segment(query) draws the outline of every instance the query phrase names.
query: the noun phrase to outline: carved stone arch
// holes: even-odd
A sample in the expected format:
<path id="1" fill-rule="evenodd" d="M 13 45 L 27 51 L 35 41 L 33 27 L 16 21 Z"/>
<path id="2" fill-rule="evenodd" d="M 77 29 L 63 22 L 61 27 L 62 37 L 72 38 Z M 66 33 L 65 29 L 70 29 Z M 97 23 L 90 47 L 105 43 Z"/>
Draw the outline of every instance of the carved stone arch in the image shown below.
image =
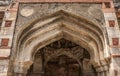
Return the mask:
<path id="1" fill-rule="evenodd" d="M 39 58 L 40 58 L 42 55 L 44 59 L 45 58 L 44 62 L 42 63 L 44 63 L 44 67 L 48 66 L 48 64 L 47 63 L 52 61 L 52 62 L 61 56 L 65 56 L 72 59 L 73 61 L 74 59 L 74 62 L 78 65 L 79 63 L 79 71 L 80 69 L 83 70 L 82 64 L 83 58 L 85 58 L 90 59 L 89 52 L 88 54 L 87 50 L 80 46 L 75 43 L 72 42 L 68 40 L 62 38 L 62 39 L 61 39 L 50 44 L 40 49 L 39 48 L 39 52 L 38 50 L 37 52 L 34 57 L 35 57 L 34 60 L 36 59 L 36 54 L 38 59 Z M 62 43 L 63 41 L 64 40 L 65 43 Z M 64 44 L 63 46 L 61 45 Z M 56 43 L 57 41 L 57 45 Z M 67 46 L 66 44 L 67 42 Z M 44 56 L 43 54 L 44 52 Z M 38 68 L 37 66 L 36 68 Z M 71 45 L 68 45 L 69 44 Z M 40 66 L 40 63 L 39 64 Z"/>
<path id="2" fill-rule="evenodd" d="M 30 31 L 26 31 L 27 30 L 31 28 L 31 31 L 33 28 L 32 27 L 36 25 L 35 23 L 37 23 L 39 21 L 41 22 L 40 20 L 41 20 L 41 19 L 38 19 L 33 21 L 31 21 L 23 27 L 21 27 L 21 30 L 18 31 L 18 34 L 17 34 L 18 36 L 15 36 L 19 38 L 16 38 L 17 40 L 16 41 L 20 40 L 20 37 L 22 39 L 22 38 L 25 34 L 24 33 L 25 31 L 30 33 L 29 34 L 38 29 L 34 29 L 33 31 L 30 32 Z M 88 27 L 89 25 L 92 25 L 93 27 L 92 28 L 95 28 L 91 30 L 95 31 L 95 29 L 100 31 L 99 32 L 96 31 L 96 32 L 93 33 L 96 33 L 96 36 L 97 34 L 100 35 L 98 36 L 99 37 L 99 36 L 102 37 L 101 39 L 102 39 L 102 42 L 104 42 L 102 38 L 105 38 L 103 37 L 104 35 L 103 32 L 102 32 L 103 30 L 101 30 L 102 28 L 99 27 L 99 25 L 96 26 L 96 24 L 90 23 L 90 21 L 86 19 L 86 20 L 83 18 L 82 19 L 80 18 L 80 20 L 81 20 L 85 22 L 85 21 L 88 22 L 87 24 L 90 24 L 87 26 Z M 51 17 L 52 16 L 53 18 L 51 18 L 52 21 L 59 20 L 59 19 L 63 19 L 67 17 L 64 17 L 64 12 L 62 11 L 62 14 L 61 11 L 57 12 L 57 14 L 55 13 L 56 14 L 55 17 L 54 14 L 47 17 L 49 19 L 49 17 Z M 46 17 L 45 18 L 43 18 L 43 20 L 42 19 L 43 23 L 40 24 L 39 26 L 43 26 L 44 25 L 45 26 L 46 24 L 44 24 L 44 19 L 46 19 L 47 20 Z M 60 20 L 59 22 L 60 22 L 61 25 L 64 22 Z M 84 24 L 79 24 L 79 25 L 84 25 Z M 56 18 L 56 15 L 58 15 Z M 98 33 L 101 33 L 101 34 L 98 34 Z M 95 25 L 94 27 L 93 25 Z M 23 33 L 24 35 L 22 35 Z M 51 22 L 51 21 L 48 21 Z M 43 24 L 43 25 L 40 25 Z M 59 14 L 61 14 L 59 15 Z M 89 28 L 91 28 L 89 27 Z M 23 29 L 23 28 L 25 28 Z M 23 31 L 21 32 L 21 31 Z M 28 35 L 28 33 L 27 34 Z M 23 36 L 21 37 L 21 36 Z M 103 44 L 105 44 L 103 43 Z M 66 15 L 66 14 L 65 14 Z M 63 16 L 62 15 L 63 15 Z M 69 16 L 69 15 L 68 15 Z M 71 16 L 71 15 L 70 15 Z M 63 18 L 62 17 L 63 17 Z M 69 18 L 68 18 L 69 19 Z M 71 20 L 71 19 L 70 19 Z M 73 20 L 72 20 L 73 21 Z M 22 41 L 21 41 L 22 42 Z M 19 44 L 18 45 L 19 45 Z"/>
<path id="3" fill-rule="evenodd" d="M 96 65 L 101 65 L 100 60 L 104 59 L 104 52 L 105 42 L 104 44 L 105 39 L 105 35 L 103 32 L 102 27 L 94 23 L 87 19 L 83 18 L 82 17 L 71 14 L 64 11 L 59 11 L 51 15 L 44 17 L 40 19 L 38 19 L 28 22 L 28 24 L 24 25 L 16 34 L 15 42 L 16 46 L 17 47 L 13 50 L 17 50 L 16 52 L 16 56 L 15 60 L 23 62 L 29 61 L 33 61 L 34 57 L 34 55 L 37 51 L 37 50 L 42 48 L 49 44 L 62 38 L 64 38 L 68 40 L 72 41 L 81 46 L 85 48 L 89 51 L 90 55 L 93 59 L 91 60 L 93 63 L 93 65 L 96 61 L 98 64 Z"/>
<path id="4" fill-rule="evenodd" d="M 50 39 L 47 39 L 47 41 L 46 40 L 44 44 L 41 44 L 42 42 L 38 43 L 35 47 L 34 46 L 32 46 L 28 48 L 26 48 L 26 50 L 28 49 L 29 51 L 30 49 L 35 50 L 42 48 L 42 47 L 45 47 L 47 45 L 62 38 L 61 33 L 55 35 L 55 37 L 51 38 Z M 97 57 L 99 58 L 99 56 L 98 56 L 99 54 L 97 54 L 97 50 L 96 53 L 91 50 L 95 50 L 95 46 L 94 49 L 87 46 L 88 45 L 92 47 L 90 43 L 89 44 L 85 41 L 83 45 L 83 41 L 79 38 L 80 39 L 79 42 L 75 40 L 72 39 L 68 39 L 80 45 L 80 46 L 83 46 L 84 48 L 89 49 L 89 53 L 90 53 L 92 58 L 95 58 L 95 56 L 96 56 L 96 59 Z M 25 53 L 29 55 L 27 57 L 30 57 L 30 58 L 26 58 L 27 59 L 33 60 L 34 55 L 33 54 L 38 51 L 30 52 L 30 51 L 27 52 L 24 52 L 24 53 L 22 52 L 21 55 L 23 55 L 21 58 L 23 57 L 24 59 L 25 57 L 24 57 L 25 55 L 22 54 L 25 54 Z M 70 37 L 73 38 L 73 36 L 68 36 Z M 79 39 L 76 37 L 76 39 Z M 92 44 L 95 44 L 91 42 Z M 34 48 L 31 48 L 31 47 L 34 47 Z M 99 61 L 99 60 L 96 60 L 96 61 Z M 66 36 L 67 34 L 65 34 Z M 39 45 L 41 45 L 40 47 Z M 92 54 L 94 54 L 93 56 Z M 92 59 L 93 61 L 94 59 Z M 65 39 L 66 39 L 66 38 Z M 96 54 L 96 55 L 95 54 Z"/>

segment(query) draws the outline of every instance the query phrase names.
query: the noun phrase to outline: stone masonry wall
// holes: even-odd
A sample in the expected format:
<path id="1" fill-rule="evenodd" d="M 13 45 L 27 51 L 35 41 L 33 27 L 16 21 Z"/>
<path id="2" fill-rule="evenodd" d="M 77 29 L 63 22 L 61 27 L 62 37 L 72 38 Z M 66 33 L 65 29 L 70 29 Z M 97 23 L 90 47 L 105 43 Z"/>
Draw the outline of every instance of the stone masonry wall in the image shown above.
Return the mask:
<path id="1" fill-rule="evenodd" d="M 13 35 L 14 31 L 16 18 L 17 14 L 17 9 L 18 3 L 16 2 L 15 4 L 14 2 L 9 5 L 1 6 L 0 7 L 0 11 L 4 13 L 3 18 L 2 25 L 1 23 L 0 30 L 0 76 L 7 76 L 8 69 L 9 65 L 10 58 L 12 43 Z"/>

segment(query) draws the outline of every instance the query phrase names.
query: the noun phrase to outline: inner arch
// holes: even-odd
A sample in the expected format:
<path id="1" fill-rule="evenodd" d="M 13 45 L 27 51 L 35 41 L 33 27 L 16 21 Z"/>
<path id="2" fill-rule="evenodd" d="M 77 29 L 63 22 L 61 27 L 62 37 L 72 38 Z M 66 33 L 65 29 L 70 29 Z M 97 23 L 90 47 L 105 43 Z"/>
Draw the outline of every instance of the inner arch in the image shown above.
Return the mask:
<path id="1" fill-rule="evenodd" d="M 32 21 L 28 22 L 29 23 L 22 26 L 21 27 L 16 34 L 14 44 L 15 49 L 13 50 L 17 50 L 14 55 L 16 63 L 15 69 L 19 67 L 18 66 L 22 69 L 24 69 L 24 66 L 20 66 L 22 65 L 25 65 L 24 63 L 29 62 L 31 62 L 30 63 L 25 70 L 28 70 L 29 66 L 33 63 L 36 58 L 37 57 L 35 57 L 38 52 L 38 51 L 47 46 L 50 44 L 55 43 L 53 42 L 58 41 L 62 38 L 75 43 L 86 50 L 87 50 L 90 55 L 90 59 L 85 59 L 86 61 L 84 62 L 91 62 L 91 64 L 89 65 L 95 64 L 94 67 L 97 67 L 103 65 L 102 60 L 104 60 L 104 56 L 105 46 L 104 42 L 105 42 L 103 30 L 99 25 L 92 22 L 88 19 L 86 19 L 82 17 L 74 15 L 68 12 L 63 11 L 59 11 L 57 12 L 52 14 L 48 16 L 48 15 L 39 19 L 36 19 Z M 81 64 L 76 56 L 75 56 L 71 54 L 70 56 L 69 52 L 65 52 L 65 56 L 72 58 L 72 59 L 77 61 L 80 65 Z M 48 59 L 47 57 L 47 61 L 49 61 L 54 58 L 52 54 Z M 63 48 L 60 49 L 56 51 L 64 50 L 63 49 Z M 20 65 L 19 64 L 20 61 L 21 63 L 22 64 Z M 106 64 L 107 62 L 105 61 L 104 63 Z M 55 56 L 56 58 L 59 56 Z M 44 63 L 47 64 L 47 63 L 48 62 Z M 20 71 L 22 70 L 17 70 Z M 93 69 L 92 70 L 93 72 Z"/>
<path id="2" fill-rule="evenodd" d="M 33 64 L 28 71 L 27 76 L 37 76 L 41 75 L 48 76 L 84 76 L 82 75 L 96 76 L 96 73 L 92 66 L 91 62 L 90 61 L 91 58 L 89 52 L 84 48 L 70 41 L 63 38 L 50 44 L 38 50 L 34 55 L 34 62 Z"/>
<path id="3" fill-rule="evenodd" d="M 99 62 L 99 60 L 103 60 L 104 58 L 104 33 L 102 32 L 102 28 L 98 25 L 92 22 L 91 21 L 80 16 L 77 16 L 68 12 L 61 10 L 57 12 L 50 15 L 46 15 L 45 17 L 31 21 L 21 27 L 16 34 L 17 35 L 15 39 L 16 46 L 14 50 L 19 50 L 16 53 L 17 57 L 16 60 L 18 60 L 18 59 L 22 62 L 28 61 L 32 61 L 34 56 L 32 54 L 37 52 L 35 51 L 45 46 L 50 43 L 60 39 L 63 38 L 64 38 L 71 41 L 71 40 L 76 43 L 85 48 L 88 49 L 89 53 L 93 56 L 90 56 L 93 58 L 93 62 Z M 26 54 L 28 55 L 26 58 Z"/>

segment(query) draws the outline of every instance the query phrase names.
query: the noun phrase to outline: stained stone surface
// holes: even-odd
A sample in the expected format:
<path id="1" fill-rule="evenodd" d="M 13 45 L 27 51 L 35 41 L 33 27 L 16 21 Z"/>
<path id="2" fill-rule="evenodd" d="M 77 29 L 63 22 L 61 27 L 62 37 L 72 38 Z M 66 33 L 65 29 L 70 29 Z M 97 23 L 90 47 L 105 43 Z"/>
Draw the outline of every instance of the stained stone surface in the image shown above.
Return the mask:
<path id="1" fill-rule="evenodd" d="M 63 10 L 69 13 L 79 15 L 77 16 L 82 16 L 87 19 L 88 18 L 89 18 L 94 22 L 96 22 L 102 24 L 104 23 L 104 18 L 101 10 L 102 8 L 101 9 L 101 4 L 92 4 L 76 3 L 37 3 L 39 4 L 35 3 L 37 4 L 20 4 L 19 8 L 18 17 L 16 25 L 22 25 L 26 23 L 30 20 L 43 17 L 47 15 L 49 15 L 61 10 Z M 97 16 L 94 15 L 96 14 Z M 24 12 L 25 11 L 27 12 Z"/>
<path id="2" fill-rule="evenodd" d="M 2 76 L 3 75 L 4 76 L 4 72 L 6 74 L 7 70 L 8 70 L 8 64 L 9 64 L 9 60 L 0 60 L 0 76 Z M 6 76 L 6 75 L 5 75 Z"/>

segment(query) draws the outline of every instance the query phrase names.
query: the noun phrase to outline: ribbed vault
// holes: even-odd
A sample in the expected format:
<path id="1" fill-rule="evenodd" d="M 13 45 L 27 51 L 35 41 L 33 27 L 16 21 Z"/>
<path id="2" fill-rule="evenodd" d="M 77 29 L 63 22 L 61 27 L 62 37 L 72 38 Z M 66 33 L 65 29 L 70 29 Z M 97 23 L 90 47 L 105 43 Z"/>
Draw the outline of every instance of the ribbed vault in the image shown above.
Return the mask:
<path id="1" fill-rule="evenodd" d="M 33 61 L 34 59 L 34 55 L 40 48 L 44 47 L 49 44 L 56 41 L 61 39 L 62 38 L 63 38 L 67 40 L 71 41 L 87 49 L 90 54 L 91 58 L 91 62 L 100 62 L 100 60 L 104 60 L 105 42 L 103 30 L 100 25 L 98 25 L 92 22 L 88 19 L 82 18 L 84 17 L 77 16 L 61 10 L 51 15 L 48 15 L 42 18 L 33 20 L 33 21 L 28 22 L 28 24 L 22 26 L 18 31 L 16 35 L 15 42 L 17 47 L 16 48 L 17 52 L 16 53 L 16 60 L 18 60 L 22 62 L 29 61 Z"/>

